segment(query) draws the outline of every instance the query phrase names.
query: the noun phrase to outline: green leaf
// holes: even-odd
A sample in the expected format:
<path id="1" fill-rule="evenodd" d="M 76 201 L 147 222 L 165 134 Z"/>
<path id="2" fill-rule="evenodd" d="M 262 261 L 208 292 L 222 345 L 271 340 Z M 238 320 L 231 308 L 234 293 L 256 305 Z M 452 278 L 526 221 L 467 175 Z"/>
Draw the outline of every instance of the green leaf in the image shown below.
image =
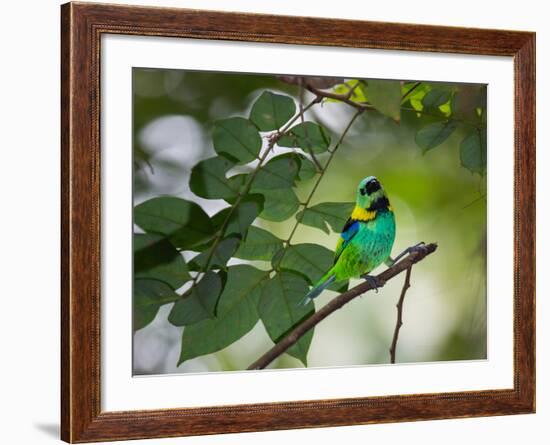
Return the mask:
<path id="1" fill-rule="evenodd" d="M 460 158 L 462 166 L 463 166 L 473 173 L 477 173 L 481 175 L 484 175 L 486 171 L 487 155 L 486 138 L 486 130 L 481 131 L 477 129 L 475 129 L 467 135 L 462 141 L 460 145 Z"/>
<path id="2" fill-rule="evenodd" d="M 224 232 L 224 236 L 236 234 L 242 237 L 246 234 L 253 221 L 259 216 L 263 208 L 263 195 L 254 194 L 245 196 L 233 211 L 231 213 L 231 207 L 225 208 L 213 216 L 212 220 L 215 227 L 219 230 L 228 216 L 230 211 L 229 221 Z"/>
<path id="3" fill-rule="evenodd" d="M 381 113 L 389 117 L 397 122 L 400 120 L 401 92 L 401 85 L 399 81 L 395 80 L 368 80 L 366 90 L 368 99 L 371 105 Z"/>
<path id="4" fill-rule="evenodd" d="M 233 256 L 239 244 L 240 240 L 235 237 L 230 237 L 220 241 L 215 248 L 213 255 L 212 255 L 208 269 L 215 268 L 226 269 L 228 260 Z M 196 256 L 190 261 L 189 266 L 191 270 L 199 271 L 205 271 L 206 263 L 212 249 L 212 246 L 211 246 Z"/>
<path id="5" fill-rule="evenodd" d="M 310 301 L 306 306 L 299 304 L 309 290 L 308 283 L 300 276 L 284 270 L 268 280 L 262 288 L 262 293 L 258 307 L 261 319 L 271 339 L 276 343 L 282 339 L 287 333 L 307 317 L 314 313 L 314 304 Z M 285 352 L 300 360 L 307 367 L 307 355 L 313 336 L 312 328 Z"/>
<path id="6" fill-rule="evenodd" d="M 241 164 L 245 164 L 257 158 L 262 146 L 262 141 L 257 129 L 249 120 L 239 117 L 234 117 L 228 119 L 220 120 L 215 122 L 213 132 L 213 142 L 216 152 L 234 162 Z"/>
<path id="7" fill-rule="evenodd" d="M 299 147 L 307 153 L 323 153 L 329 148 L 331 140 L 330 135 L 326 129 L 315 123 L 311 122 L 303 122 L 291 128 L 284 136 L 280 138 L 277 144 L 282 147 Z"/>
<path id="8" fill-rule="evenodd" d="M 255 226 L 251 226 L 248 231 L 246 238 L 241 244 L 235 254 L 235 257 L 248 260 L 260 260 L 271 261 L 271 260 L 276 252 L 283 247 L 282 240 L 277 237 L 266 230 Z"/>
<path id="9" fill-rule="evenodd" d="M 134 222 L 146 232 L 151 233 L 161 234 L 169 238 L 173 245 L 178 248 L 187 249 L 199 244 L 203 243 L 212 237 L 213 233 L 213 229 L 211 221 L 209 217 L 198 204 L 183 199 L 172 197 L 158 197 L 147 201 L 134 207 Z"/>
<path id="10" fill-rule="evenodd" d="M 214 318 L 216 305 L 222 289 L 222 281 L 218 274 L 212 271 L 208 271 L 204 276 L 197 284 L 197 285 L 176 301 L 168 317 L 169 322 L 176 326 L 185 326 L 193 324 L 208 318 Z"/>
<path id="11" fill-rule="evenodd" d="M 243 199 L 237 208 L 233 213 L 229 220 L 229 223 L 226 230 L 226 234 L 237 234 L 244 236 L 251 225 L 261 212 L 263 208 L 263 201 L 260 201 L 253 196 L 249 195 Z"/>
<path id="12" fill-rule="evenodd" d="M 267 189 L 274 189 L 289 188 L 293 187 L 296 178 L 300 167 L 299 161 L 293 153 L 288 153 L 274 157 L 262 167 L 258 171 L 253 183 L 254 188 Z"/>
<path id="13" fill-rule="evenodd" d="M 436 109 L 442 105 L 448 103 L 451 97 L 452 93 L 451 88 L 441 87 L 435 87 L 425 95 L 422 101 L 424 108 Z"/>
<path id="14" fill-rule="evenodd" d="M 328 223 L 334 232 L 340 233 L 351 213 L 356 203 L 326 202 L 308 208 L 298 213 L 295 217 L 299 220 L 302 216 L 301 223 L 323 230 L 327 235 L 329 232 Z"/>
<path id="15" fill-rule="evenodd" d="M 226 176 L 227 171 L 232 168 L 234 164 L 222 157 L 214 157 L 202 161 L 195 165 L 192 170 L 190 180 L 190 187 L 192 192 L 201 197 L 209 199 L 231 199 L 237 197 L 243 184 L 243 180 L 245 179 L 245 175 L 236 175 L 239 177 L 228 179 Z"/>
<path id="16" fill-rule="evenodd" d="M 296 111 L 296 106 L 294 101 L 291 97 L 283 95 L 275 94 L 269 91 L 264 91 L 251 108 L 250 119 L 261 131 L 270 131 L 279 129 L 295 115 Z"/>
<path id="17" fill-rule="evenodd" d="M 356 102 L 367 102 L 367 98 L 365 94 L 365 90 L 361 81 L 356 79 L 353 79 L 348 81 L 343 84 L 336 85 L 333 90 L 336 94 L 342 94 L 347 95 L 353 87 L 353 91 L 350 99 Z M 334 102 L 339 102 L 339 100 L 333 99 L 327 99 L 327 101 Z"/>
<path id="18" fill-rule="evenodd" d="M 451 134 L 455 129 L 457 125 L 455 121 L 449 120 L 450 121 L 432 123 L 422 128 L 416 133 L 415 140 L 418 146 L 422 149 L 424 153 L 436 147 L 444 142 Z"/>
<path id="19" fill-rule="evenodd" d="M 240 240 L 236 237 L 230 237 L 220 241 L 216 246 L 213 254 L 210 260 L 209 269 L 215 268 L 226 269 L 228 260 L 233 256 L 240 242 Z M 189 263 L 189 269 L 196 271 L 205 271 L 206 267 L 206 263 L 212 249 L 212 246 L 205 248 L 207 249 L 194 257 Z"/>
<path id="20" fill-rule="evenodd" d="M 278 222 L 284 221 L 296 213 L 299 207 L 299 201 L 293 189 L 258 189 L 254 188 L 253 192 L 262 194 L 264 197 L 264 203 L 263 210 L 260 217 L 266 220 Z"/>
<path id="21" fill-rule="evenodd" d="M 239 194 L 243 192 L 247 183 L 248 179 L 248 173 L 241 173 L 232 176 L 227 179 L 227 183 L 230 188 L 234 190 L 237 190 Z M 232 198 L 226 197 L 228 198 L 224 198 L 227 202 L 231 203 L 235 201 L 236 197 L 230 197 Z"/>
<path id="22" fill-rule="evenodd" d="M 422 101 L 426 94 L 430 91 L 431 87 L 427 83 L 423 82 L 416 86 L 416 82 L 405 83 L 402 87 L 402 96 L 405 99 L 402 99 L 402 103 L 406 103 L 408 101 L 415 111 L 422 111 L 424 107 Z M 409 93 L 409 91 L 414 87 L 413 91 Z"/>
<path id="23" fill-rule="evenodd" d="M 401 84 L 401 93 L 402 99 L 403 97 L 405 101 L 409 99 L 409 98 L 415 90 L 421 86 L 423 84 L 417 85 L 417 81 L 406 81 Z M 413 90 L 412 92 L 410 91 Z"/>
<path id="24" fill-rule="evenodd" d="M 311 160 L 302 155 L 298 155 L 300 162 L 300 166 L 298 174 L 298 180 L 303 181 L 310 179 L 315 176 L 318 172 L 316 167 Z"/>
<path id="25" fill-rule="evenodd" d="M 332 267 L 334 260 L 334 253 L 325 247 L 315 244 L 307 243 L 288 246 L 285 250 L 284 255 L 282 250 L 277 253 L 273 259 L 272 263 L 274 267 L 293 271 L 303 276 L 308 280 L 310 284 L 314 284 Z"/>
<path id="26" fill-rule="evenodd" d="M 439 111 L 441 111 L 445 117 L 449 118 L 450 117 L 452 113 L 451 106 L 451 101 L 449 101 L 438 107 Z"/>
<path id="27" fill-rule="evenodd" d="M 160 235 L 150 234 L 134 234 L 133 239 L 134 261 L 134 278 L 149 279 L 159 280 L 163 282 L 175 290 L 179 288 L 186 282 L 191 279 L 185 262 L 182 256 L 167 239 Z"/>
<path id="28" fill-rule="evenodd" d="M 166 283 L 160 281 L 148 279 L 137 279 L 134 281 L 133 302 L 133 327 L 134 331 L 141 329 L 153 321 L 161 305 L 173 302 L 180 298 Z"/>
<path id="29" fill-rule="evenodd" d="M 233 343 L 252 329 L 259 319 L 257 308 L 261 292 L 262 282 L 269 277 L 268 273 L 257 269 L 249 265 L 236 265 L 228 268 L 227 282 L 217 304 L 216 317 L 212 319 L 206 319 L 186 327 L 183 332 L 181 347 L 181 352 L 178 365 L 189 359 L 218 351 Z"/>

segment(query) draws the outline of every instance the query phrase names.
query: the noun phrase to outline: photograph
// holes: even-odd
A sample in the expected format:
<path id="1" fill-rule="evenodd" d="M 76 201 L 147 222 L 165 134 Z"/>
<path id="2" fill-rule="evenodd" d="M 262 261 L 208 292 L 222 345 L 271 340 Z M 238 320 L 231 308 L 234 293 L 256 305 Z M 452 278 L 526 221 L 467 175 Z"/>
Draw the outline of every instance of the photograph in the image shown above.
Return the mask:
<path id="1" fill-rule="evenodd" d="M 487 199 L 487 85 L 412 79 L 342 78 L 281 73 L 266 74 L 132 67 L 133 182 L 133 238 L 133 376 L 274 369 L 319 368 L 487 360 Z"/>

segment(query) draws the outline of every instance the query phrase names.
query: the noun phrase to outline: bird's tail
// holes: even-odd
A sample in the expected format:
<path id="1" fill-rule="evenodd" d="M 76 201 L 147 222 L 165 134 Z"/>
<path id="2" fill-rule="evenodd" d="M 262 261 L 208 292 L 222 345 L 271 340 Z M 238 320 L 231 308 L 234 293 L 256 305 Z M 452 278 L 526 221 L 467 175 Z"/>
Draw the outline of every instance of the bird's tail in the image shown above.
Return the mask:
<path id="1" fill-rule="evenodd" d="M 300 303 L 300 305 L 305 306 L 311 301 L 318 296 L 329 286 L 334 282 L 336 277 L 335 273 L 331 269 L 316 283 Z"/>

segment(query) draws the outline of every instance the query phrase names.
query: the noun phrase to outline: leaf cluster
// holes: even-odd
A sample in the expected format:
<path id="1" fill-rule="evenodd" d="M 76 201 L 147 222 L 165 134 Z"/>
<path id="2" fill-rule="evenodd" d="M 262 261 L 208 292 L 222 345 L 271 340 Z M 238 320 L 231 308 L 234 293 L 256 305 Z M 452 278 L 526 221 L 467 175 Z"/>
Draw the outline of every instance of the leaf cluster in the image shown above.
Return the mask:
<path id="1" fill-rule="evenodd" d="M 211 132 L 215 156 L 200 161 L 192 169 L 188 187 L 197 196 L 207 200 L 223 200 L 227 206 L 211 216 L 196 202 L 170 196 L 155 197 L 134 207 L 134 222 L 142 233 L 134 233 L 134 331 L 151 324 L 162 305 L 172 304 L 168 322 L 183 328 L 179 363 L 220 350 L 239 340 L 260 322 L 275 343 L 315 310 L 312 302 L 303 307 L 297 303 L 333 264 L 334 253 L 325 247 L 309 243 L 292 243 L 293 229 L 287 239 L 282 239 L 262 227 L 264 221 L 282 222 L 289 220 L 327 232 L 339 232 L 355 205 L 350 202 L 323 202 L 309 206 L 315 185 L 306 203 L 299 202 L 295 189 L 307 180 L 321 180 L 340 141 L 334 144 L 329 130 L 315 122 L 306 120 L 291 96 L 264 91 L 255 101 L 248 116 L 235 116 L 216 121 Z M 486 174 L 486 105 L 485 88 L 479 86 L 434 84 L 429 83 L 352 79 L 332 86 L 331 102 L 345 96 L 347 104 L 378 113 L 398 123 L 406 119 L 415 121 L 417 129 L 414 140 L 424 154 L 438 147 L 455 133 L 460 137 L 459 149 L 461 165 L 480 176 Z M 307 366 L 307 355 L 314 333 L 312 329 L 286 352 Z M 341 292 L 348 288 L 345 283 L 329 289 Z M 284 148 L 284 154 L 275 154 L 276 147 Z M 322 96 L 318 96 L 312 104 L 319 103 Z M 324 166 L 318 160 L 328 158 Z"/>
<path id="2" fill-rule="evenodd" d="M 289 240 L 282 240 L 262 227 L 262 221 L 285 221 L 291 219 L 327 231 L 327 225 L 339 231 L 350 208 L 349 203 L 327 203 L 305 208 L 298 200 L 295 189 L 299 184 L 321 174 L 311 157 L 327 154 L 331 144 L 331 132 L 316 123 L 299 119 L 294 98 L 265 90 L 254 103 L 248 117 L 232 117 L 216 121 L 211 135 L 216 156 L 200 161 L 192 169 L 188 186 L 194 194 L 205 199 L 226 201 L 226 207 L 214 215 L 208 215 L 197 203 L 171 196 L 156 197 L 134 207 L 134 222 L 144 233 L 134 235 L 134 329 L 141 329 L 151 322 L 163 304 L 173 304 L 168 319 L 175 326 L 183 327 L 179 364 L 196 357 L 221 350 L 236 341 L 261 322 L 272 340 L 276 342 L 297 324 L 314 311 L 313 303 L 303 306 L 297 304 L 333 262 L 333 251 L 313 244 L 291 244 Z M 287 352 L 307 365 L 307 354 L 313 335 L 311 331 Z M 274 146 L 285 147 L 287 153 L 273 154 Z M 185 263 L 183 252 L 194 253 L 193 258 Z M 246 264 L 237 264 L 231 259 L 246 260 Z M 237 168 L 247 173 L 231 173 Z"/>
<path id="3" fill-rule="evenodd" d="M 397 122 L 405 119 L 416 129 L 415 142 L 424 154 L 440 146 L 454 134 L 460 139 L 459 146 L 460 164 L 471 172 L 484 176 L 486 172 L 487 151 L 486 142 L 486 116 L 487 106 L 486 89 L 485 85 L 463 84 L 453 84 L 383 80 L 364 80 L 352 79 L 335 87 L 334 92 L 344 95 L 349 95 L 351 100 L 357 104 L 366 105 Z"/>

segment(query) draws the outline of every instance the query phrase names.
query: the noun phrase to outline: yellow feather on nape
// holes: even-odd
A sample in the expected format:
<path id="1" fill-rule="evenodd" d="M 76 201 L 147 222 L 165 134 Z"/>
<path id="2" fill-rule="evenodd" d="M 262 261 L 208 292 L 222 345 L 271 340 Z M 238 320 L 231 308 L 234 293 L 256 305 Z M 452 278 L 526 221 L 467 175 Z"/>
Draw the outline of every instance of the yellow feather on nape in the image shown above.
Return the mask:
<path id="1" fill-rule="evenodd" d="M 351 219 L 366 222 L 373 220 L 376 216 L 376 211 L 370 211 L 356 205 L 351 215 Z"/>

